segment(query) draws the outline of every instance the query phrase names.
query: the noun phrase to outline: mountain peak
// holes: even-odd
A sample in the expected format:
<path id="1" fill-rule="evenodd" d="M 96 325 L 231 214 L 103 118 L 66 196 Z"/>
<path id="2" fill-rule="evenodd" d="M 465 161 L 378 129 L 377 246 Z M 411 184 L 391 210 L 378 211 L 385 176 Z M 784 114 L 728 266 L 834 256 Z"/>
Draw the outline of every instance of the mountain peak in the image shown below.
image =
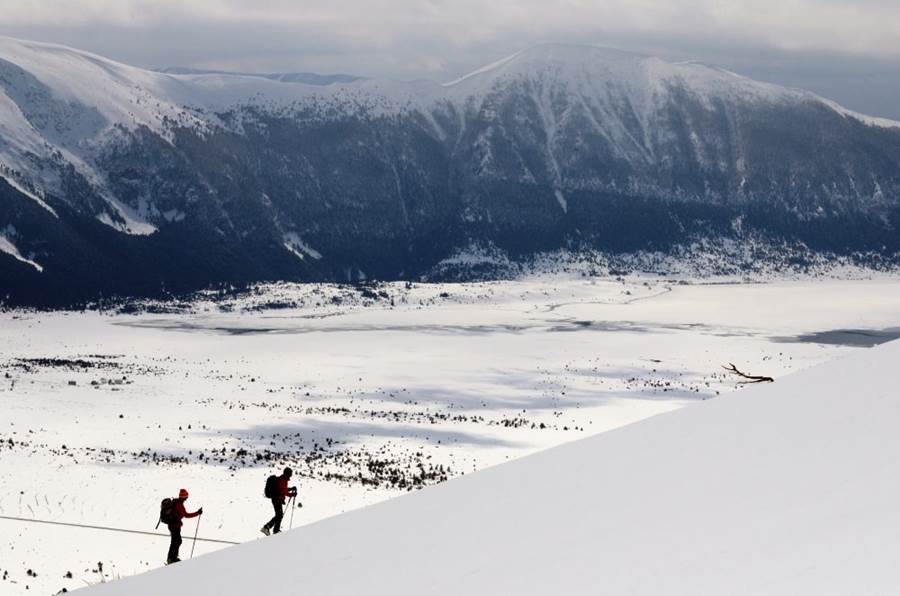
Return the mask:
<path id="1" fill-rule="evenodd" d="M 539 68 L 549 66 L 563 67 L 589 63 L 620 62 L 630 61 L 635 62 L 649 58 L 644 55 L 602 46 L 567 43 L 542 43 L 527 48 L 475 70 L 445 85 L 449 87 L 472 79 L 505 74 L 515 71 L 533 71 Z"/>

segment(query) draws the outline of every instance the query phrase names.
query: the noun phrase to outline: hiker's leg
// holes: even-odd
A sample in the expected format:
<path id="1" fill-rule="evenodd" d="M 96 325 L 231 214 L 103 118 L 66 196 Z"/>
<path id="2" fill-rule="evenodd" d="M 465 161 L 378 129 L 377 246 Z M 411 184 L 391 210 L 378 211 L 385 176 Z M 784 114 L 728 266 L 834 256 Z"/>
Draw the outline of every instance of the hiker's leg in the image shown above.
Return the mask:
<path id="1" fill-rule="evenodd" d="M 180 546 L 182 544 L 181 531 L 181 527 L 175 526 L 169 526 L 171 537 L 170 546 L 167 559 L 168 561 L 172 561 L 178 558 Z"/>
<path id="2" fill-rule="evenodd" d="M 283 501 L 280 499 L 273 499 L 273 504 L 275 511 L 275 516 L 273 519 L 273 533 L 279 533 L 280 531 L 281 522 L 283 517 Z"/>
<path id="3" fill-rule="evenodd" d="M 267 522 L 264 527 L 267 528 L 273 528 L 279 520 L 280 500 L 275 498 L 271 499 L 275 515 L 274 517 Z"/>

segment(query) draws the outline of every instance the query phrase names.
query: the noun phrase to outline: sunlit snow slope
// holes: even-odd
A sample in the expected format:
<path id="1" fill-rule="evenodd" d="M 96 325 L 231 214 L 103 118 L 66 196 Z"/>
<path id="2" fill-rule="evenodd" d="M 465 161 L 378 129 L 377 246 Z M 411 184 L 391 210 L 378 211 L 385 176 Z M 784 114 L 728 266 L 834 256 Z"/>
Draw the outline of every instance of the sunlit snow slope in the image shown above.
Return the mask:
<path id="1" fill-rule="evenodd" d="M 771 386 L 759 386 L 467 476 L 426 490 L 296 530 L 140 576 L 93 588 L 95 594 L 159 595 L 188 594 L 242 595 L 274 590 L 322 595 L 327 594 L 889 594 L 900 590 L 897 561 L 900 544 L 900 432 L 900 399 L 892 373 L 900 354 L 900 342 L 893 343 L 790 376 Z"/>

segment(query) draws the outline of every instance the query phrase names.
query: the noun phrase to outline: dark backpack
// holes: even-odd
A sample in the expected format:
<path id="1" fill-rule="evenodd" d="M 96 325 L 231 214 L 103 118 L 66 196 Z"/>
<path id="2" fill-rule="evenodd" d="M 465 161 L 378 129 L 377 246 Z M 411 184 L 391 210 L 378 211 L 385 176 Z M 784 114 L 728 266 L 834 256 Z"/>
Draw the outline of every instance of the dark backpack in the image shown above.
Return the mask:
<path id="1" fill-rule="evenodd" d="M 166 498 L 161 501 L 159 523 L 158 521 L 157 528 L 160 522 L 168 525 L 178 522 L 175 508 L 176 500 L 171 498 Z"/>
<path id="2" fill-rule="evenodd" d="M 278 484 L 278 477 L 274 475 L 270 475 L 266 481 L 264 492 L 264 496 L 269 499 L 276 498 L 280 496 L 280 492 Z"/>

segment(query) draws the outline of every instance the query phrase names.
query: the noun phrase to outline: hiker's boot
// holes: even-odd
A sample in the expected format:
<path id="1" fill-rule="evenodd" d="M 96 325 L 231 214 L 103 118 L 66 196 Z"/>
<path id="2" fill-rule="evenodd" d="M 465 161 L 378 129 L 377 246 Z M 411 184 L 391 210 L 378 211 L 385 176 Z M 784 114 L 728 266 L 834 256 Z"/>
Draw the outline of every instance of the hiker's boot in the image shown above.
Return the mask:
<path id="1" fill-rule="evenodd" d="M 263 526 L 260 530 L 264 535 L 269 536 L 270 534 L 270 530 L 267 526 Z"/>

